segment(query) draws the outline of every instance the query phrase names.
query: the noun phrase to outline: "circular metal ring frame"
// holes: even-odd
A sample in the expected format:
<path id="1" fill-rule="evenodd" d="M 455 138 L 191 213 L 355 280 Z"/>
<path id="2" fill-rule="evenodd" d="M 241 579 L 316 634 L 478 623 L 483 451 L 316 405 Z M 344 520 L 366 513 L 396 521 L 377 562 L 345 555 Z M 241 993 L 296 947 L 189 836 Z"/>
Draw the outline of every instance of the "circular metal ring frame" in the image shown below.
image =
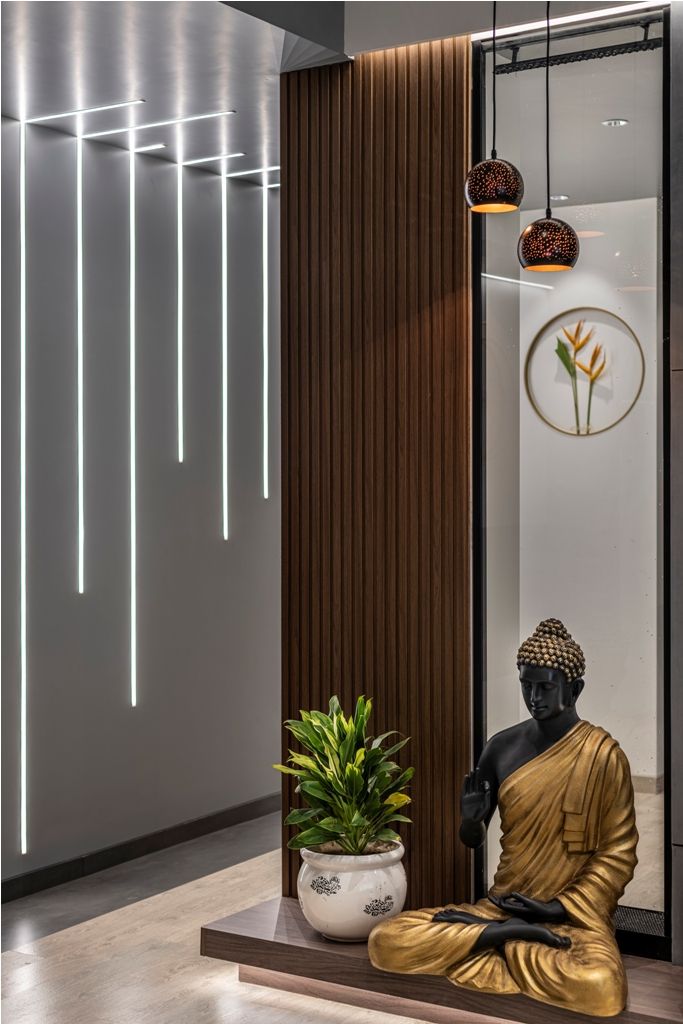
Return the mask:
<path id="1" fill-rule="evenodd" d="M 526 357 L 524 369 L 524 380 L 526 393 L 532 407 L 541 420 L 547 425 L 558 432 L 577 438 L 593 437 L 612 429 L 624 420 L 632 410 L 640 397 L 643 388 L 645 376 L 645 359 L 641 344 L 636 334 L 627 322 L 616 314 L 602 307 L 582 306 L 566 310 L 548 320 L 537 332 L 530 346 Z M 572 319 L 572 314 L 590 312 L 600 313 L 609 317 L 621 325 L 634 342 L 640 357 L 641 368 L 639 384 L 634 398 L 626 410 L 612 423 L 605 427 L 586 433 L 577 434 L 575 430 L 571 430 L 558 425 L 546 417 L 541 411 L 534 396 L 530 381 L 530 366 L 535 350 L 549 328 L 558 321 L 565 319 Z"/>

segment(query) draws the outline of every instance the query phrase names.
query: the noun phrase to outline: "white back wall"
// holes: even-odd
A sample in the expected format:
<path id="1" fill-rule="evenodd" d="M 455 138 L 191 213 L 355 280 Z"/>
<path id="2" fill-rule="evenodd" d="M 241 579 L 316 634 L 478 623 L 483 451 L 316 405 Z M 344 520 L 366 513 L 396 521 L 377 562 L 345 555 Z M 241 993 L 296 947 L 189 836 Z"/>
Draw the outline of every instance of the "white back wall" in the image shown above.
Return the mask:
<path id="1" fill-rule="evenodd" d="M 137 707 L 131 707 L 131 587 L 129 291 L 129 169 L 127 152 L 97 143 L 84 143 L 83 255 L 84 449 L 84 594 L 77 590 L 78 488 L 75 139 L 41 127 L 27 126 L 26 272 L 27 294 L 26 357 L 26 807 L 28 851 L 21 855 L 20 434 L 19 125 L 3 122 L 3 501 L 3 876 L 9 877 L 276 792 L 279 784 L 270 764 L 279 756 L 280 620 L 279 338 L 279 192 L 269 189 L 269 500 L 263 499 L 262 188 L 228 181 L 228 426 L 229 540 L 222 537 L 221 188 L 218 176 L 193 169 L 184 171 L 184 462 L 179 464 L 177 445 L 177 323 L 176 166 L 144 155 L 136 156 L 136 373 Z"/>
<path id="2" fill-rule="evenodd" d="M 517 722 L 519 706 L 519 683 L 516 669 L 515 654 L 519 644 L 520 558 L 519 443 L 519 422 L 522 397 L 516 385 L 519 362 L 520 288 L 509 281 L 487 279 L 485 283 L 486 337 L 486 550 L 487 572 L 486 613 L 487 617 L 486 650 L 487 737 Z M 515 254 L 519 225 L 517 216 L 495 216 L 487 219 L 487 273 L 509 278 L 517 270 L 509 266 L 510 254 Z M 489 872 L 492 880 L 500 852 L 500 817 L 497 809 L 487 834 Z"/>
<path id="3" fill-rule="evenodd" d="M 579 703 L 580 716 L 606 728 L 618 739 L 629 758 L 633 775 L 654 777 L 659 773 L 657 715 L 657 661 L 658 415 L 657 410 L 658 348 L 657 291 L 621 292 L 623 285 L 656 286 L 657 277 L 657 199 L 641 199 L 593 206 L 590 225 L 603 231 L 604 236 L 582 240 L 579 264 L 568 274 L 538 275 L 538 279 L 555 286 L 552 291 L 520 288 L 520 539 L 520 638 L 528 636 L 543 617 L 560 617 L 584 649 L 587 661 L 586 686 Z M 628 322 L 640 340 L 646 362 L 643 392 L 631 413 L 613 429 L 589 438 L 562 435 L 541 421 L 524 394 L 524 363 L 534 335 L 547 321 L 564 310 L 586 305 L 607 309 Z M 555 210 L 573 224 L 581 224 L 586 215 L 586 208 Z M 539 210 L 523 212 L 520 229 L 544 213 Z M 520 717 L 527 713 L 520 703 Z"/>

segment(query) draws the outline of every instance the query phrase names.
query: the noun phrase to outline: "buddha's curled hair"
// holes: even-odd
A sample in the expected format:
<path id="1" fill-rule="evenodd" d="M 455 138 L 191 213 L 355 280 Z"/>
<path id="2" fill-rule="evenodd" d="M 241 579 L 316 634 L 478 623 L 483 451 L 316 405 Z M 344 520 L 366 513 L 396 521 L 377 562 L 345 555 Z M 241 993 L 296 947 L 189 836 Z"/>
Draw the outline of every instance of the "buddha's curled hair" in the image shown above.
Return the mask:
<path id="1" fill-rule="evenodd" d="M 560 620 L 549 618 L 541 622 L 531 636 L 522 643 L 517 654 L 517 667 L 528 666 L 558 669 L 564 673 L 569 683 L 584 676 L 586 666 L 583 651 Z"/>

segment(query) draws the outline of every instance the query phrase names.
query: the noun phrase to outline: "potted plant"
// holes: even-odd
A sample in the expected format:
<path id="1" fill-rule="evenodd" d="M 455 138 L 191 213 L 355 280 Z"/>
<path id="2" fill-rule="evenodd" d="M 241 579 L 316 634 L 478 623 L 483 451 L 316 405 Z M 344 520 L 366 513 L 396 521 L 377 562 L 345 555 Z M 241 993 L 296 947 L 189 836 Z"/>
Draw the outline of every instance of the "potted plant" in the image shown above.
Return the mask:
<path id="1" fill-rule="evenodd" d="M 303 862 L 298 878 L 298 894 L 301 908 L 310 925 L 331 939 L 364 942 L 375 924 L 402 911 L 406 894 L 406 876 L 402 861 L 404 846 L 391 824 L 411 821 L 399 811 L 411 801 L 405 790 L 415 769 L 402 769 L 391 757 L 409 741 L 406 737 L 386 747 L 382 746 L 396 731 L 373 737 L 366 733 L 373 702 L 362 696 L 358 699 L 354 715 L 346 718 L 335 695 L 329 702 L 329 714 L 318 711 L 300 711 L 301 718 L 283 723 L 307 753 L 290 752 L 287 765 L 273 765 L 278 771 L 298 777 L 297 791 L 307 806 L 291 810 L 284 822 L 300 830 L 288 843 L 288 848 L 300 850 Z"/>

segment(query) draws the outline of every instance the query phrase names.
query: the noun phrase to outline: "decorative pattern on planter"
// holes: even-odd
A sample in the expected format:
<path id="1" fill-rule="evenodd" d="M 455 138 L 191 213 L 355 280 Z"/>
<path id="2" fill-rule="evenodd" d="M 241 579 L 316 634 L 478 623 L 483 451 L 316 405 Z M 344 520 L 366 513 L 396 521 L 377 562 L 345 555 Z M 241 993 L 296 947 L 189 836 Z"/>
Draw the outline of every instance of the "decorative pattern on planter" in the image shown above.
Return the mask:
<path id="1" fill-rule="evenodd" d="M 387 913 L 393 909 L 394 901 L 393 896 L 390 894 L 382 899 L 377 898 L 370 901 L 364 908 L 364 913 L 374 917 L 380 916 Z"/>
<path id="2" fill-rule="evenodd" d="M 341 887 L 341 883 L 338 875 L 333 875 L 327 878 L 321 874 L 312 879 L 310 886 L 318 895 L 333 895 L 340 891 Z"/>

